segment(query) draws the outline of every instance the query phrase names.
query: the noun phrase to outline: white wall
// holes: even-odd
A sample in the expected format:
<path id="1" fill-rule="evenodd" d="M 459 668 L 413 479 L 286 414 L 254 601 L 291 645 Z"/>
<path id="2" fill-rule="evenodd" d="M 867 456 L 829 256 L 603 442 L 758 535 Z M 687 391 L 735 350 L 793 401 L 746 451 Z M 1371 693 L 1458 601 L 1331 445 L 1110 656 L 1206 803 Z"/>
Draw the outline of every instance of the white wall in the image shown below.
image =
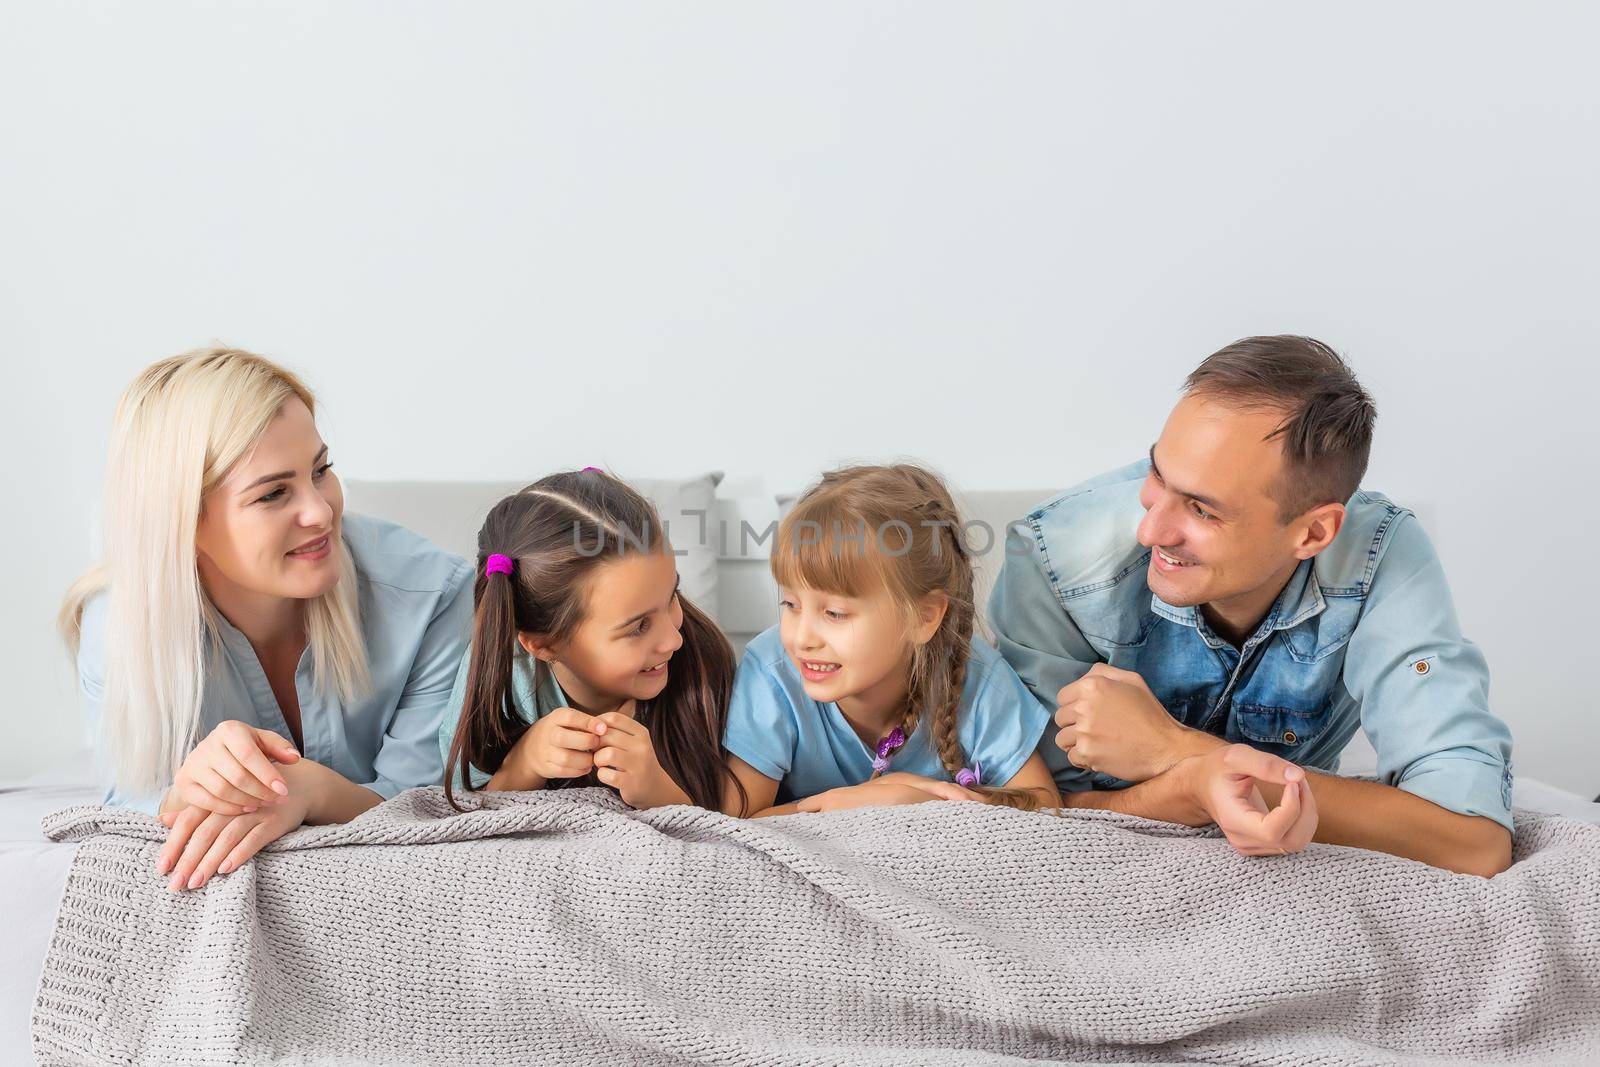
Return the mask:
<path id="1" fill-rule="evenodd" d="M 1183 372 L 1219 345 L 1251 332 L 1305 331 L 1344 349 L 1380 402 L 1379 435 L 1370 483 L 1429 515 L 1468 627 L 1492 657 L 1495 704 L 1516 732 L 1519 770 L 1592 796 L 1600 787 L 1600 720 L 1587 671 L 1593 651 L 1597 312 L 1599 12 L 1580 4 L 650 3 L 386 2 L 323 4 L 12 4 L 0 29 L 0 342 L 8 384 L 0 417 L 6 505 L 0 544 L 14 590 L 0 620 L 8 693 L 0 777 L 23 773 L 69 750 L 80 734 L 72 680 L 49 626 L 60 591 L 89 560 L 85 502 L 97 492 L 114 396 L 145 362 L 219 338 L 276 356 L 306 374 L 326 402 L 324 426 L 342 472 L 372 478 L 533 477 L 555 466 L 601 462 L 642 476 L 724 466 L 735 494 L 794 487 L 841 458 L 915 454 L 969 487 L 1063 485 L 1139 454 L 1156 433 Z"/>

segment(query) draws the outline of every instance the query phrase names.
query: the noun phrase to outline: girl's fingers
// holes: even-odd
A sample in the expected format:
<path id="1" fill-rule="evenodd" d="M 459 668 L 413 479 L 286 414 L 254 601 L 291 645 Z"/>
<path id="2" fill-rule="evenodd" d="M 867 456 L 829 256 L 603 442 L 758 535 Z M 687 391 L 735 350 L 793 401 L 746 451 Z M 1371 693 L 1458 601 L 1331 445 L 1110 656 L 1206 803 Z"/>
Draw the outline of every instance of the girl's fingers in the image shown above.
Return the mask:
<path id="1" fill-rule="evenodd" d="M 970 799 L 974 796 L 956 783 L 909 774 L 905 774 L 897 778 L 881 777 L 875 782 L 887 785 L 908 786 L 942 799 L 952 799 L 963 800 Z"/>
<path id="2" fill-rule="evenodd" d="M 216 839 L 200 861 L 189 883 L 189 888 L 197 888 L 205 885 L 216 872 L 223 861 L 243 838 L 261 820 L 235 818 L 217 835 Z"/>
<path id="3" fill-rule="evenodd" d="M 218 869 L 220 873 L 226 874 L 236 870 L 274 838 L 266 823 L 262 822 L 255 825 L 225 858 Z"/>
<path id="4" fill-rule="evenodd" d="M 594 732 L 558 726 L 551 731 L 550 742 L 555 747 L 572 751 L 591 752 L 600 746 L 601 740 Z"/>
<path id="5" fill-rule="evenodd" d="M 941 782 L 935 782 L 932 788 L 927 788 L 923 790 L 941 799 L 956 801 L 971 801 L 976 799 L 975 795 L 955 783 Z"/>
<path id="6" fill-rule="evenodd" d="M 594 765 L 593 759 L 584 755 L 573 753 L 558 749 L 554 751 L 550 758 L 550 765 L 560 772 L 559 777 L 574 777 L 587 773 Z"/>
<path id="7" fill-rule="evenodd" d="M 619 769 L 612 767 L 601 767 L 596 772 L 596 777 L 604 784 L 614 786 L 618 784 L 623 774 Z"/>
<path id="8" fill-rule="evenodd" d="M 256 796 L 263 801 L 269 801 L 288 794 L 288 786 L 282 775 L 255 744 L 239 741 L 226 746 L 226 767 L 219 761 L 219 771 L 239 788 Z M 229 769 L 235 774 L 226 774 Z"/>
<path id="9" fill-rule="evenodd" d="M 588 730 L 594 718 L 569 706 L 552 710 L 547 717 L 554 725 L 579 730 Z"/>
<path id="10" fill-rule="evenodd" d="M 156 866 L 159 874 L 164 875 L 168 874 L 194 831 L 211 813 L 202 808 L 186 807 L 174 813 L 170 832 L 166 841 L 158 854 Z"/>
<path id="11" fill-rule="evenodd" d="M 645 729 L 636 720 L 620 712 L 609 712 L 597 717 L 594 723 L 594 729 L 601 734 L 614 731 L 616 733 L 633 736 L 639 736 Z M 601 725 L 605 727 L 604 731 L 600 730 Z"/>
<path id="12" fill-rule="evenodd" d="M 192 888 L 195 870 L 217 836 L 231 819 L 226 816 L 211 814 L 195 828 L 175 865 L 169 887 L 174 891 L 179 891 L 187 887 Z"/>

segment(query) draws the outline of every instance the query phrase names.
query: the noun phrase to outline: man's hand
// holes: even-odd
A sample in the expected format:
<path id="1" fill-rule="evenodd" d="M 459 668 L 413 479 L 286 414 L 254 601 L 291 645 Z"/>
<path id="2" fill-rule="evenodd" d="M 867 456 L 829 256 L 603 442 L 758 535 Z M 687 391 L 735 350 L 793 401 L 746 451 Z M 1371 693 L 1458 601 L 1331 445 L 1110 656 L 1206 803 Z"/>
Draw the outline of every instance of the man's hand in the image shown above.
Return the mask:
<path id="1" fill-rule="evenodd" d="M 1303 770 L 1286 760 L 1241 744 L 1236 743 L 1184 761 L 1177 773 L 1187 772 L 1189 794 L 1204 816 L 1216 824 L 1236 850 L 1245 855 L 1279 855 L 1300 851 L 1310 843 L 1318 825 L 1317 806 Z M 1258 788 L 1258 781 L 1281 785 L 1281 797 L 1276 807 L 1269 809 Z"/>
<path id="2" fill-rule="evenodd" d="M 1097 663 L 1083 677 L 1059 690 L 1055 723 L 1061 728 L 1055 740 L 1073 765 L 1134 782 L 1145 781 L 1166 771 L 1182 760 L 1223 746 L 1221 740 L 1179 724 L 1154 696 L 1140 674 Z"/>

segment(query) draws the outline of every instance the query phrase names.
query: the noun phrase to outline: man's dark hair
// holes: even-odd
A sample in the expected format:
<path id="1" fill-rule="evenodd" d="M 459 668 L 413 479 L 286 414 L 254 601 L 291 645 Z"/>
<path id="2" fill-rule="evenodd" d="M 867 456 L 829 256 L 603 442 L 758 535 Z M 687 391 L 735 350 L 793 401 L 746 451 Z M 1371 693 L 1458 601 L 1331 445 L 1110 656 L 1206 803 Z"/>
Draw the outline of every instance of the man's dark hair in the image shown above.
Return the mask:
<path id="1" fill-rule="evenodd" d="M 1206 358 L 1186 379 L 1184 393 L 1202 396 L 1247 409 L 1281 411 L 1284 419 L 1266 440 L 1281 439 L 1286 469 L 1275 494 L 1284 523 L 1312 508 L 1327 503 L 1344 503 L 1358 488 L 1367 468 L 1376 414 L 1375 405 L 1346 362 L 1330 346 L 1306 336 L 1280 335 L 1249 337 L 1235 342 Z"/>

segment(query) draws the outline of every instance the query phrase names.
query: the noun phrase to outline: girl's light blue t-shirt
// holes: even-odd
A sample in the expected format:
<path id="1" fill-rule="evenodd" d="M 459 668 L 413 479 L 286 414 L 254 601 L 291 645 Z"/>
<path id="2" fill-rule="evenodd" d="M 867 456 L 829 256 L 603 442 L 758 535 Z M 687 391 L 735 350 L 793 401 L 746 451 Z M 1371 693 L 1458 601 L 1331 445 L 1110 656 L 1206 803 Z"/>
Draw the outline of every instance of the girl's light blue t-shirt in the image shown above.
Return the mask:
<path id="1" fill-rule="evenodd" d="M 725 738 L 726 748 L 760 773 L 779 782 L 777 803 L 785 803 L 833 789 L 862 783 L 871 776 L 873 754 L 834 703 L 818 703 L 805 694 L 801 675 L 783 648 L 776 625 L 751 641 L 737 670 Z M 1035 752 L 1050 715 L 993 647 L 975 637 L 972 641 L 958 717 L 957 735 L 970 767 L 981 763 L 982 784 L 1000 786 L 1009 781 Z M 890 761 L 889 769 L 942 780 L 951 780 L 933 746 L 927 717 L 922 717 L 908 742 Z"/>
<path id="2" fill-rule="evenodd" d="M 535 659 L 519 649 L 514 653 L 512 696 L 516 712 L 530 725 L 557 708 L 570 705 L 553 671 L 545 670 L 543 685 L 536 684 Z M 459 788 L 462 781 L 458 769 L 450 765 L 449 756 L 464 703 L 471 658 L 470 644 L 460 661 L 454 684 L 443 713 L 437 737 L 441 760 L 448 774 Z M 474 767 L 474 786 L 480 789 L 490 776 Z"/>

